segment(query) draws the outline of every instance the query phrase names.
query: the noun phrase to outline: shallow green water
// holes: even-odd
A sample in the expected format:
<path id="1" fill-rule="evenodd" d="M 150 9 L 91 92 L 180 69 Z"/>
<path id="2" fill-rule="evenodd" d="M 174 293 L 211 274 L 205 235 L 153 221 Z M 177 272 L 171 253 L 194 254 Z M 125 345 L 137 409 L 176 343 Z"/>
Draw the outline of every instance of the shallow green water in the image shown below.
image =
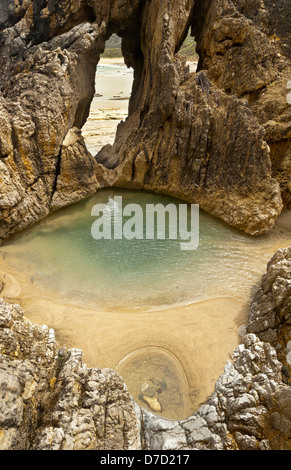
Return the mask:
<path id="1" fill-rule="evenodd" d="M 91 234 L 92 223 L 97 219 L 91 216 L 92 207 L 98 203 L 109 203 L 114 196 L 122 196 L 124 205 L 131 203 L 139 203 L 145 210 L 146 204 L 171 203 L 178 205 L 181 201 L 158 195 L 148 193 L 108 189 L 100 191 L 92 198 L 60 211 L 28 230 L 23 234 L 1 248 L 0 253 L 4 254 L 10 265 L 30 275 L 35 285 L 53 291 L 71 302 L 105 308 L 153 308 L 179 304 L 186 304 L 206 298 L 223 296 L 245 299 L 259 281 L 266 268 L 266 264 L 274 252 L 274 246 L 286 243 L 291 237 L 291 229 L 279 223 L 270 234 L 257 238 L 250 237 L 230 228 L 221 222 L 200 211 L 200 239 L 199 248 L 194 251 L 180 251 L 180 240 L 94 240 Z"/>

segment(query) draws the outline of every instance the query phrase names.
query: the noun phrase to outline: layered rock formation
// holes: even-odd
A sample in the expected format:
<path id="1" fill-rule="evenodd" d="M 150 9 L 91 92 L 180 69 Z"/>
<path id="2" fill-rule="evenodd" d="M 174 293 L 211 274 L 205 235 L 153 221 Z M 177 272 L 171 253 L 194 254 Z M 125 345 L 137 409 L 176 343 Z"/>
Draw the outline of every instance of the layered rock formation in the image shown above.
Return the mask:
<path id="1" fill-rule="evenodd" d="M 43 449 L 50 450 L 73 449 L 77 450 L 100 449 L 202 450 L 290 450 L 291 422 L 291 396 L 290 363 L 286 359 L 291 338 L 290 325 L 291 248 L 278 251 L 269 264 L 260 288 L 253 301 L 247 333 L 239 347 L 234 351 L 232 360 L 227 363 L 224 373 L 218 380 L 213 393 L 194 415 L 183 421 L 173 421 L 161 418 L 141 409 L 134 403 L 121 379 L 112 371 L 86 367 L 81 351 L 60 349 L 55 340 L 54 332 L 47 327 L 34 325 L 24 317 L 20 307 L 0 302 L 0 449 Z"/>
<path id="2" fill-rule="evenodd" d="M 286 2 L 227 0 L 182 0 L 171 2 L 133 0 L 129 1 L 65 0 L 5 0 L 0 11 L 0 121 L 0 242 L 61 207 L 93 194 L 99 187 L 110 186 L 136 188 L 160 192 L 200 204 L 201 208 L 241 230 L 256 236 L 271 229 L 283 207 L 290 207 L 290 125 L 291 108 L 287 101 L 287 84 L 291 78 L 290 55 L 290 5 Z M 119 127 L 115 144 L 104 148 L 95 158 L 87 151 L 80 130 L 86 121 L 93 96 L 96 66 L 106 41 L 114 33 L 120 34 L 126 63 L 135 69 L 135 77 L 128 120 Z M 184 60 L 178 53 L 190 27 L 196 38 L 200 59 L 197 74 L 190 74 Z"/>
<path id="3" fill-rule="evenodd" d="M 261 340 L 270 342 L 275 347 L 281 362 L 287 367 L 286 358 L 286 346 L 290 340 L 291 336 L 291 248 L 277 252 L 268 265 L 268 269 L 261 286 L 254 299 L 251 309 L 248 328 L 248 332 L 257 334 Z"/>

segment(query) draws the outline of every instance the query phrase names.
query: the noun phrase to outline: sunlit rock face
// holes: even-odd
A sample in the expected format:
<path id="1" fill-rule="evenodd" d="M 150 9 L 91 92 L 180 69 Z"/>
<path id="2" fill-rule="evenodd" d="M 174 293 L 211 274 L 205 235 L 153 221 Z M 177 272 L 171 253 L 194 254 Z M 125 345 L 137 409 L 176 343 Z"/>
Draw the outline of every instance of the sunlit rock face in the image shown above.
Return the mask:
<path id="1" fill-rule="evenodd" d="M 2 241 L 61 207 L 89 196 L 101 187 L 112 186 L 150 190 L 197 203 L 206 211 L 247 233 L 258 235 L 271 229 L 283 208 L 290 206 L 290 107 L 287 87 L 291 77 L 289 5 L 285 2 L 253 2 L 219 0 L 202 2 L 181 0 L 173 2 L 111 1 L 19 1 L 8 0 L 1 6 L 0 27 L 1 98 L 0 155 L 0 237 Z M 94 158 L 86 148 L 80 130 L 86 121 L 95 90 L 95 70 L 106 41 L 115 32 L 123 38 L 122 47 L 126 63 L 134 68 L 135 77 L 127 121 L 119 126 L 115 143 L 104 148 Z M 200 57 L 197 73 L 190 73 L 178 52 L 191 26 Z"/>
<path id="2" fill-rule="evenodd" d="M 244 232 L 256 235 L 269 231 L 284 207 L 290 207 L 290 22 L 290 4 L 285 1 L 205 0 L 178 0 L 170 2 L 131 0 L 72 0 L 5 0 L 0 7 L 0 241 L 4 241 L 57 209 L 85 198 L 107 186 L 149 190 L 197 203 L 205 210 Z M 28 321 L 19 307 L 0 302 L 0 356 L 1 393 L 6 397 L 0 404 L 0 449 L 17 449 L 290 449 L 290 250 L 283 250 L 273 259 L 252 306 L 248 333 L 228 364 L 209 400 L 191 417 L 182 421 L 169 421 L 139 409 L 133 401 L 120 378 L 113 372 L 87 368 L 79 350 L 60 351 L 51 329 L 35 325 Z M 123 38 L 122 48 L 127 65 L 134 68 L 135 76 L 127 121 L 119 126 L 115 143 L 94 156 L 88 152 L 81 134 L 95 91 L 96 67 L 107 40 L 115 32 Z M 190 27 L 195 37 L 200 58 L 197 73 L 191 74 L 178 52 Z"/>

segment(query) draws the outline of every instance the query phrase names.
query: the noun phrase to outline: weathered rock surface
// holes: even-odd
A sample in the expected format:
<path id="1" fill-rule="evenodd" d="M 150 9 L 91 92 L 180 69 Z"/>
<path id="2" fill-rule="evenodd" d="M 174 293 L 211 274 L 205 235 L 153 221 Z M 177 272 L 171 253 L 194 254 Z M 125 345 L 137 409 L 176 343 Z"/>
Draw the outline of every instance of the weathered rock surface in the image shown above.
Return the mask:
<path id="1" fill-rule="evenodd" d="M 23 317 L 23 313 L 18 306 L 7 305 L 1 300 L 0 308 L 0 449 L 84 450 L 89 449 L 139 449 L 139 422 L 136 407 L 120 378 L 111 370 L 88 369 L 84 363 L 82 352 L 74 349 L 68 351 L 57 349 L 54 332 L 47 327 L 35 325 Z"/>
<path id="2" fill-rule="evenodd" d="M 291 339 L 291 248 L 283 250 L 279 250 L 269 263 L 266 275 L 264 276 L 262 284 L 254 299 L 251 309 L 248 328 L 248 332 L 257 334 L 261 340 L 270 342 L 276 349 L 281 362 L 286 363 L 286 357 L 288 352 L 286 346 Z"/>
<path id="3" fill-rule="evenodd" d="M 201 208 L 243 231 L 255 235 L 271 230 L 283 207 L 290 207 L 290 165 L 291 107 L 287 100 L 287 84 L 291 78 L 290 55 L 290 6 L 288 2 L 228 0 L 179 0 L 172 2 L 129 0 L 122 1 L 66 0 L 5 0 L 1 5 L 0 24 L 0 242 L 61 207 L 91 195 L 100 187 L 113 186 L 144 189 L 167 194 L 200 204 Z M 86 121 L 94 94 L 95 70 L 106 39 L 116 31 L 123 39 L 123 52 L 127 65 L 134 67 L 135 75 L 128 120 L 119 127 L 115 144 L 104 148 L 95 158 L 87 151 L 80 130 Z M 190 27 L 197 40 L 200 59 L 197 74 L 190 74 L 178 52 Z"/>
<path id="4" fill-rule="evenodd" d="M 226 365 L 224 373 L 218 380 L 213 393 L 194 415 L 183 421 L 173 421 L 161 418 L 141 409 L 134 403 L 122 381 L 114 371 L 86 367 L 81 351 L 73 349 L 67 351 L 57 346 L 53 331 L 46 326 L 37 326 L 28 321 L 19 307 L 0 302 L 0 449 L 45 449 L 49 450 L 74 449 L 125 449 L 178 450 L 182 449 L 227 450 L 291 450 L 291 396 L 290 365 L 283 358 L 291 341 L 290 320 L 290 278 L 291 248 L 279 250 L 269 264 L 260 288 L 253 301 L 247 333 L 242 342 L 234 352 L 232 359 Z"/>

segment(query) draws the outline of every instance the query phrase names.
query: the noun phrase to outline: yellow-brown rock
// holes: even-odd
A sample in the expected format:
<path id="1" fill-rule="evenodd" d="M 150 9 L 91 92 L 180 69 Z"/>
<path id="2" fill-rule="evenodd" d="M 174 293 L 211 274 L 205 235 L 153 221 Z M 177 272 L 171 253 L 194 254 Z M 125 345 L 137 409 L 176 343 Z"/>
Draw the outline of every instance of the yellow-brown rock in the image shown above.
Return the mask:
<path id="1" fill-rule="evenodd" d="M 5 0 L 0 11 L 0 123 L 0 242 L 61 207 L 89 196 L 101 187 L 112 186 L 149 190 L 200 204 L 201 208 L 237 228 L 252 235 L 258 235 L 270 231 L 283 208 L 290 207 L 290 107 L 287 87 L 291 78 L 290 55 L 290 6 L 288 2 L 225 0 L 158 2 L 80 0 L 68 1 Z M 116 31 L 122 38 L 122 48 L 126 63 L 136 70 L 127 123 L 119 127 L 115 144 L 104 147 L 95 159 L 86 149 L 80 130 L 86 121 L 94 94 L 96 68 L 107 38 Z M 198 73 L 190 73 L 183 58 L 177 54 L 190 28 L 196 39 L 199 58 Z"/>

